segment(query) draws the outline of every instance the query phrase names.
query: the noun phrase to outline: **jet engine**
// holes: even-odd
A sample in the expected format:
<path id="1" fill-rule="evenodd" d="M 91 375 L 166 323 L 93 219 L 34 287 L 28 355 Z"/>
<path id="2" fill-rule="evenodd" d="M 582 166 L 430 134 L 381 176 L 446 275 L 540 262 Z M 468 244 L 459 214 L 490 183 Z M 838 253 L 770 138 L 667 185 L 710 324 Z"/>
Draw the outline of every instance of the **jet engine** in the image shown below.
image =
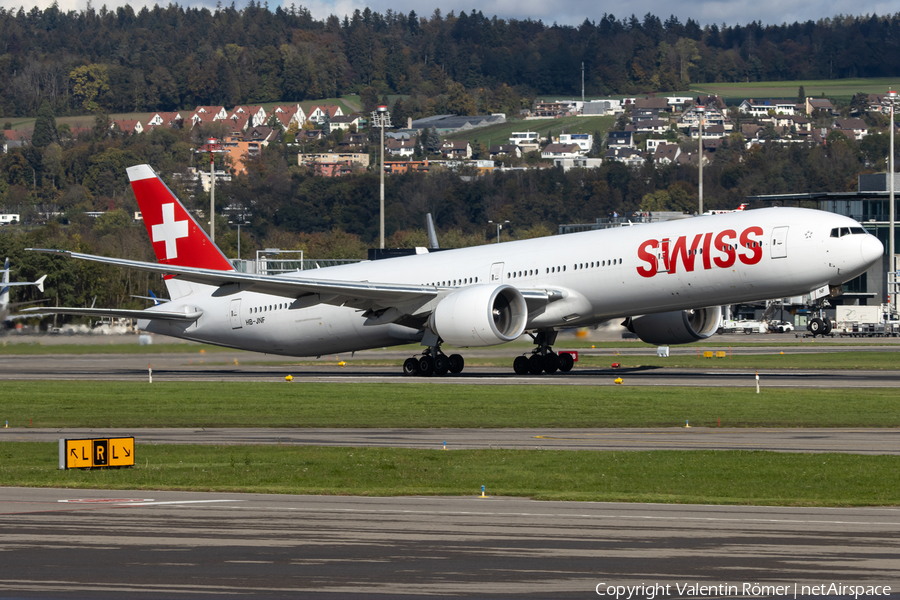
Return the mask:
<path id="1" fill-rule="evenodd" d="M 629 317 L 624 324 L 627 329 L 638 336 L 644 342 L 656 345 L 664 345 L 689 343 L 708 338 L 718 330 L 721 319 L 721 307 L 711 307 L 698 309 L 644 315 L 636 317 Z"/>
<path id="2" fill-rule="evenodd" d="M 508 285 L 476 285 L 453 292 L 441 300 L 430 317 L 429 326 L 444 342 L 457 347 L 488 346 L 513 341 L 524 332 L 528 314 L 525 299 L 517 289 Z"/>

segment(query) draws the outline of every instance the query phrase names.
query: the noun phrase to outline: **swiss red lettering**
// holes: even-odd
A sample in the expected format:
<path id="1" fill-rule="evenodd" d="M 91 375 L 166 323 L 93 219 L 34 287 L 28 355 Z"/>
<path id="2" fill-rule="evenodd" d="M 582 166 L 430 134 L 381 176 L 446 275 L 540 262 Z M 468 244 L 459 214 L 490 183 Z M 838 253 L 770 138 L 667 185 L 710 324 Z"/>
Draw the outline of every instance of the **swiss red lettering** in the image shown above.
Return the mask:
<path id="1" fill-rule="evenodd" d="M 724 268 L 731 267 L 735 261 L 735 251 L 733 245 L 733 241 L 737 236 L 736 231 L 728 229 L 721 232 L 716 236 L 714 245 L 716 251 L 726 254 L 724 259 L 717 256 L 712 260 L 717 267 Z"/>
<path id="2" fill-rule="evenodd" d="M 744 250 L 740 255 L 740 260 L 745 264 L 750 265 L 757 264 L 761 259 L 763 254 L 761 241 L 763 233 L 762 228 L 754 226 L 748 228 L 741 233 L 740 239 L 740 243 Z M 745 253 L 749 250 L 749 254 Z"/>
<path id="3" fill-rule="evenodd" d="M 653 277 L 657 271 L 657 259 L 655 253 L 649 252 L 647 248 L 654 249 L 658 247 L 658 240 L 647 240 L 638 247 L 638 255 L 639 259 L 649 264 L 649 268 L 639 267 L 637 269 L 638 274 L 644 277 Z"/>
<path id="4" fill-rule="evenodd" d="M 694 260 L 702 238 L 702 234 L 697 234 L 694 238 L 690 248 L 687 248 L 686 236 L 680 236 L 676 241 L 672 249 L 669 261 L 669 272 L 675 274 L 680 254 L 686 272 L 692 272 L 694 269 Z"/>
<path id="5" fill-rule="evenodd" d="M 668 238 L 646 240 L 638 247 L 638 258 L 646 264 L 637 267 L 638 274 L 647 278 L 655 276 L 659 272 L 676 273 L 680 260 L 686 272 L 694 272 L 698 253 L 702 258 L 702 268 L 707 271 L 713 267 L 726 268 L 732 267 L 739 258 L 743 264 L 752 265 L 759 263 L 763 255 L 762 245 L 763 229 L 757 226 L 751 226 L 742 231 L 739 236 L 735 230 L 727 229 L 716 234 L 704 233 L 694 235 L 688 247 L 688 236 L 681 236 L 672 241 Z M 738 244 L 742 247 L 738 251 Z"/>
<path id="6" fill-rule="evenodd" d="M 711 267 L 710 261 L 711 251 L 711 246 L 713 234 L 711 233 L 706 233 L 703 239 L 702 256 L 703 264 L 703 268 L 708 271 Z"/>

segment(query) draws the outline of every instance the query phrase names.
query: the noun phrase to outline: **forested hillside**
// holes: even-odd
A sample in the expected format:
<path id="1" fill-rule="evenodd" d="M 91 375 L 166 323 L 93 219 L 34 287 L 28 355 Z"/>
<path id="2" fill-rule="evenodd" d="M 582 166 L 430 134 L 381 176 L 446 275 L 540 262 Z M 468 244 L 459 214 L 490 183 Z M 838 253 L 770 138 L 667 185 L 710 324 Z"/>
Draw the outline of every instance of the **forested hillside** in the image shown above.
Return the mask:
<path id="1" fill-rule="evenodd" d="M 610 14 L 576 27 L 548 25 L 539 21 L 495 18 L 477 12 L 422 15 L 358 10 L 350 17 L 315 20 L 304 7 L 269 10 L 252 1 L 246 8 L 223 7 L 214 11 L 171 5 L 135 11 L 129 7 L 63 13 L 55 5 L 45 10 L 0 9 L 0 114 L 8 116 L 34 115 L 45 99 L 58 116 L 103 110 L 117 112 L 185 109 L 198 105 L 224 105 L 314 99 L 364 91 L 411 96 L 404 108 L 414 116 L 446 112 L 447 104 L 467 94 L 462 111 L 515 112 L 522 100 L 541 94 L 581 94 L 581 62 L 585 62 L 587 94 L 594 95 L 683 90 L 692 82 L 781 80 L 900 76 L 900 13 L 890 16 L 845 17 L 779 25 L 699 26 L 695 20 L 653 16 L 618 18 Z"/>

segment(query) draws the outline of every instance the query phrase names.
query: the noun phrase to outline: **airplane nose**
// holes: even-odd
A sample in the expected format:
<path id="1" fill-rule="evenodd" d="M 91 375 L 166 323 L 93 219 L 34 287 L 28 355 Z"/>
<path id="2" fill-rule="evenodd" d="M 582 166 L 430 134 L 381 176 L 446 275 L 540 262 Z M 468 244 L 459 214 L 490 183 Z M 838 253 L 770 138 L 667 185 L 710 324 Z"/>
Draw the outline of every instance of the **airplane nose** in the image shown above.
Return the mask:
<path id="1" fill-rule="evenodd" d="M 879 239 L 872 235 L 866 235 L 861 242 L 861 253 L 863 261 L 868 265 L 872 265 L 883 256 L 884 250 L 884 246 Z"/>

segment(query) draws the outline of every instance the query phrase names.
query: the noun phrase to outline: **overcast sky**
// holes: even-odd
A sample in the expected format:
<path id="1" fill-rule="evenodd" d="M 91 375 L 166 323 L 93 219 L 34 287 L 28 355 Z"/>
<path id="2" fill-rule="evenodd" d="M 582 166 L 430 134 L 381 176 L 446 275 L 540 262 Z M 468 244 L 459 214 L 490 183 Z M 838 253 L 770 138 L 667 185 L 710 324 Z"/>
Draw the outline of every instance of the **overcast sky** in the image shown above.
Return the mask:
<path id="1" fill-rule="evenodd" d="M 683 23 L 690 17 L 702 24 L 745 24 L 758 20 L 766 24 L 779 24 L 833 17 L 837 15 L 886 15 L 898 13 L 897 0 L 836 0 L 827 2 L 819 0 L 759 0 L 752 2 L 745 0 L 701 0 L 697 2 L 682 3 L 658 0 L 632 0 L 626 3 L 590 0 L 569 0 L 560 4 L 543 0 L 448 0 L 423 2 L 418 0 L 322 0 L 304 2 L 286 0 L 284 6 L 289 7 L 292 3 L 308 7 L 316 19 L 322 20 L 331 13 L 342 17 L 367 6 L 383 14 L 388 9 L 407 13 L 414 9 L 419 16 L 430 16 L 437 7 L 445 14 L 452 10 L 469 12 L 474 8 L 489 17 L 543 20 L 547 24 L 553 23 L 578 25 L 586 18 L 596 22 L 605 13 L 614 14 L 619 20 L 634 14 L 640 17 L 649 12 L 664 20 L 674 13 Z M 46 8 L 53 0 L 0 0 L 0 6 L 7 9 L 24 6 L 27 10 L 34 6 Z M 109 8 L 130 4 L 137 10 L 144 5 L 153 6 L 157 1 L 139 0 L 128 2 L 121 0 L 93 0 L 94 9 L 105 4 Z M 83 10 L 88 0 L 57 0 L 62 10 Z M 180 0 L 179 5 L 216 7 L 216 0 Z M 281 0 L 269 0 L 269 6 L 273 10 Z M 235 0 L 235 5 L 241 7 L 246 4 L 246 0 Z M 222 0 L 222 4 L 230 4 L 232 0 Z"/>

